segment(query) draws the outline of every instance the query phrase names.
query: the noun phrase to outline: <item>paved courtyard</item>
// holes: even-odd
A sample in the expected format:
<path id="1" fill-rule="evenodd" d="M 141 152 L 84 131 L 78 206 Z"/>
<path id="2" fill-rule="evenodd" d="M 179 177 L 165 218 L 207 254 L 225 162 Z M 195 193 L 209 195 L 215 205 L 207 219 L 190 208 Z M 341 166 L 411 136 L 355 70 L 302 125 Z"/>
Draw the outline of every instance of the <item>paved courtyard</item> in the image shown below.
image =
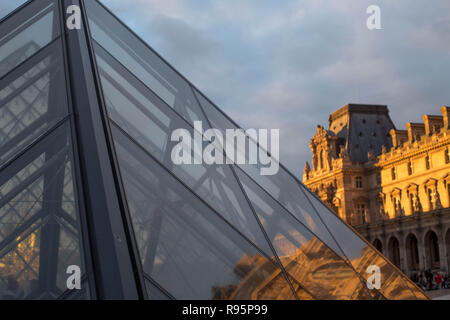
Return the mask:
<path id="1" fill-rule="evenodd" d="M 450 289 L 442 289 L 438 290 L 426 291 L 426 294 L 431 298 L 434 300 L 450 300 Z"/>

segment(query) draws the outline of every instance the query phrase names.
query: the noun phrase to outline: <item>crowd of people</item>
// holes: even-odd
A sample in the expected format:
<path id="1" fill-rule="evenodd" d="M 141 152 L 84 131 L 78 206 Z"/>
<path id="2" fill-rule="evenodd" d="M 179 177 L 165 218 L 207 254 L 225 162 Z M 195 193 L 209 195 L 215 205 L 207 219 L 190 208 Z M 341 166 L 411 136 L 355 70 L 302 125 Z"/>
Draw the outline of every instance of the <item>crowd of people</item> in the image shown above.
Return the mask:
<path id="1" fill-rule="evenodd" d="M 433 290 L 446 289 L 450 289 L 450 276 L 441 272 L 433 272 L 430 270 L 424 270 L 426 271 L 416 272 L 410 276 L 411 280 L 424 290 Z"/>

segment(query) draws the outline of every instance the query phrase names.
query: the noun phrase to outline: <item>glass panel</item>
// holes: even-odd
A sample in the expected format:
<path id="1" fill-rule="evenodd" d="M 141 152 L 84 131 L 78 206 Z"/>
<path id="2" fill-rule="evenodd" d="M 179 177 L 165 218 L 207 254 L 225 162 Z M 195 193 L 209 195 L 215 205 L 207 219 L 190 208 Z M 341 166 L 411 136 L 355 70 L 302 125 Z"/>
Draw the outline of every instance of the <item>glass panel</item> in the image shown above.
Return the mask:
<path id="1" fill-rule="evenodd" d="M 260 174 L 260 166 L 247 164 L 239 164 L 239 167 L 261 186 L 275 199 L 279 202 L 323 241 L 331 248 L 341 256 L 342 253 L 317 215 L 306 198 L 298 188 L 296 181 L 281 167 L 277 174 L 270 176 L 264 176 Z M 196 91 L 199 100 L 213 128 L 220 129 L 223 133 L 227 129 L 234 129 L 239 128 L 233 123 L 200 93 Z M 244 152 L 246 163 L 249 163 L 248 158 L 249 153 L 245 151 L 250 150 L 258 148 L 253 140 L 246 137 L 246 149 L 235 149 L 235 153 Z"/>
<path id="2" fill-rule="evenodd" d="M 147 289 L 147 293 L 150 301 L 151 300 L 170 300 L 170 298 L 165 294 L 157 287 L 151 282 L 146 279 L 145 280 L 146 287 Z"/>
<path id="3" fill-rule="evenodd" d="M 187 82 L 165 62 L 131 32 L 127 29 L 95 1 L 86 1 L 87 10 L 88 14 L 91 33 L 96 42 L 112 55 L 136 77 L 149 88 L 155 92 L 165 103 L 175 110 L 190 123 L 196 120 L 204 120 L 204 117 Z"/>
<path id="4" fill-rule="evenodd" d="M 45 0 L 41 1 L 35 1 L 23 9 L 12 18 L 3 22 L 0 34 L 0 78 L 45 46 L 58 36 L 59 30 L 58 21 L 55 16 L 57 5 L 52 1 Z"/>
<path id="5" fill-rule="evenodd" d="M 374 249 L 373 249 L 355 233 L 341 220 L 314 196 L 309 191 L 304 190 L 321 216 L 332 232 L 334 237 L 357 272 L 359 272 L 362 278 L 366 279 L 369 275 L 365 272 L 369 266 L 374 265 L 379 267 L 381 272 L 381 287 L 379 291 L 388 299 L 415 299 L 415 296 L 407 284 L 410 280 L 405 278 L 401 280 L 402 275 L 396 268 Z"/>
<path id="6" fill-rule="evenodd" d="M 67 114 L 67 104 L 60 42 L 56 42 L 29 60 L 0 81 L 0 165 L 22 150 L 49 128 L 54 125 Z"/>
<path id="7" fill-rule="evenodd" d="M 85 270 L 81 255 L 81 249 L 78 216 L 75 212 L 77 207 L 74 193 L 71 148 L 69 141 L 68 125 L 63 125 L 12 164 L 0 171 L 0 299 L 55 299 L 69 291 L 66 284 L 68 276 L 66 272 L 69 265 L 78 265 L 83 273 Z"/>
<path id="8" fill-rule="evenodd" d="M 97 59 L 106 103 L 110 117 L 118 126 L 162 163 L 200 196 L 212 206 L 230 222 L 269 255 L 273 254 L 243 194 L 240 190 L 239 186 L 228 166 L 209 166 L 202 164 L 195 165 L 191 164 L 175 165 L 172 161 L 172 151 L 177 143 L 170 140 L 172 133 L 177 129 L 183 129 L 193 132 L 194 130 L 190 125 L 155 97 L 153 93 L 130 75 L 128 71 L 122 67 L 103 51 L 99 50 Z M 197 153 L 193 156 L 197 158 L 202 156 Z M 191 150 L 195 144 L 191 142 Z M 194 139 L 193 134 L 190 139 Z"/>
<path id="9" fill-rule="evenodd" d="M 296 280 L 314 296 L 320 299 L 366 299 L 370 297 L 352 268 L 342 259 L 319 240 L 257 185 L 244 173 L 238 169 L 238 176 L 253 207 L 257 213 L 284 267 Z"/>
<path id="10" fill-rule="evenodd" d="M 287 294 L 283 299 L 293 298 L 293 292 L 278 289 L 289 284 L 280 285 L 281 280 L 275 277 L 282 271 L 227 224 L 207 206 L 125 136 L 115 132 L 116 147 L 135 234 L 144 270 L 147 274 L 177 299 L 265 299 L 274 297 L 273 289 L 277 288 L 278 294 Z"/>

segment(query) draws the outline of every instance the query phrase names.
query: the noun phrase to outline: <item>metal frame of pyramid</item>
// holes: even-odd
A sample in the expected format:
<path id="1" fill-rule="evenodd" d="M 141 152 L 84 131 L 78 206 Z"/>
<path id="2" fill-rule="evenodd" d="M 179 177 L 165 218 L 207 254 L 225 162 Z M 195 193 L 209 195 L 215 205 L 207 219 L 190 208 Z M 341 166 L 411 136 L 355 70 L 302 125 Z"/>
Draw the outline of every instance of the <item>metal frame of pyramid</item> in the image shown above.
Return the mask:
<path id="1" fill-rule="evenodd" d="M 333 213 L 293 175 L 283 165 L 275 176 L 260 176 L 255 165 L 175 165 L 170 161 L 171 131 L 181 128 L 192 131 L 194 121 L 203 121 L 204 125 L 221 130 L 240 128 L 235 123 L 97 0 L 41 0 L 28 2 L 0 21 L 0 298 L 33 299 L 305 299 L 427 299 L 426 295 L 372 246 Z M 66 30 L 66 7 L 76 5 L 81 8 L 82 26 L 80 30 Z M 82 290 L 66 289 L 69 265 L 79 265 L 82 275 Z M 372 266 L 380 268 L 380 288 L 370 288 L 368 269 Z M 246 143 L 256 144 L 248 135 Z"/>

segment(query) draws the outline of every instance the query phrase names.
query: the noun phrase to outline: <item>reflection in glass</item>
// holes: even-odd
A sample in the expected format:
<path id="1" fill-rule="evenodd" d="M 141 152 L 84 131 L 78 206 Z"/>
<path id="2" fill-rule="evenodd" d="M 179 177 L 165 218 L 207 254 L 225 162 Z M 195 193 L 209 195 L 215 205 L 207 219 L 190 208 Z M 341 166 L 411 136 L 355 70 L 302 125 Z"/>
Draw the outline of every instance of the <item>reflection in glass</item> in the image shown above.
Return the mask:
<path id="1" fill-rule="evenodd" d="M 184 187 L 164 169 L 124 136 L 116 131 L 115 135 L 116 147 L 134 229 L 144 270 L 147 274 L 177 299 L 294 299 L 293 293 L 285 287 L 289 287 L 284 278 L 276 277 L 282 273 L 274 264 L 251 245 L 192 193 Z"/>
<path id="2" fill-rule="evenodd" d="M 228 166 L 208 166 L 203 164 L 197 165 L 175 165 L 172 161 L 171 156 L 173 148 L 179 142 L 171 142 L 171 136 L 173 131 L 181 128 L 190 131 L 192 140 L 194 129 L 190 125 L 162 102 L 157 99 L 153 92 L 134 79 L 127 70 L 122 67 L 111 57 L 97 48 L 98 55 L 97 57 L 105 100 L 110 118 L 125 132 L 175 174 L 218 212 L 263 250 L 268 256 L 273 254 L 238 184 Z M 203 155 L 191 153 L 197 158 Z M 194 141 L 190 145 L 194 149 Z"/>
<path id="3" fill-rule="evenodd" d="M 151 300 L 169 300 L 171 299 L 156 286 L 150 281 L 146 279 L 145 280 L 145 281 L 147 292 L 150 301 Z"/>
<path id="4" fill-rule="evenodd" d="M 418 291 L 417 297 L 424 297 L 419 289 L 414 286 L 409 287 L 409 280 L 406 280 L 395 268 L 392 264 L 364 241 L 357 235 L 323 204 L 319 200 L 306 190 L 305 193 L 309 198 L 332 232 L 336 240 L 355 269 L 362 277 L 367 277 L 366 271 L 369 266 L 374 265 L 378 266 L 381 271 L 381 284 L 380 293 L 388 299 L 415 299 L 416 295 L 412 291 Z"/>
<path id="5" fill-rule="evenodd" d="M 341 256 L 341 251 L 305 197 L 298 188 L 295 180 L 281 167 L 277 174 L 270 176 L 261 176 L 259 167 L 255 165 L 244 164 L 238 166 L 243 170 L 274 198 L 280 203 L 331 248 Z M 204 109 L 207 116 L 210 121 L 213 128 L 217 128 L 223 132 L 228 129 L 233 129 L 238 127 L 235 125 L 199 92 L 195 91 L 201 105 Z M 249 154 L 247 150 L 253 150 L 255 144 L 254 140 L 247 137 L 246 142 L 246 150 L 236 150 L 235 153 L 244 152 L 246 159 Z M 247 159 L 246 163 L 249 163 Z"/>
<path id="6" fill-rule="evenodd" d="M 314 296 L 320 299 L 366 299 L 370 297 L 353 269 L 342 259 L 296 220 L 257 185 L 241 170 L 237 170 L 238 176 L 252 205 L 261 221 L 283 265 L 292 277 Z"/>
<path id="7" fill-rule="evenodd" d="M 12 164 L 0 170 L 0 299 L 55 299 L 63 295 L 67 289 L 66 283 L 67 277 L 66 270 L 69 265 L 79 265 L 84 273 L 81 259 L 78 215 L 76 211 L 71 153 L 68 126 L 63 125 Z"/>
<path id="8" fill-rule="evenodd" d="M 57 21 L 55 18 L 56 6 L 52 1 L 44 0 L 32 4 L 25 10 L 23 16 L 18 16 L 5 22 L 0 33 L 0 78 L 24 61 L 50 42 L 57 36 L 59 31 Z M 37 10 L 30 15 L 27 15 L 27 12 L 32 11 L 31 9 Z"/>
<path id="9" fill-rule="evenodd" d="M 17 153 L 22 150 L 46 130 L 67 114 L 67 106 L 64 83 L 63 66 L 60 43 L 56 42 L 29 60 L 0 81 L 0 165 Z"/>

